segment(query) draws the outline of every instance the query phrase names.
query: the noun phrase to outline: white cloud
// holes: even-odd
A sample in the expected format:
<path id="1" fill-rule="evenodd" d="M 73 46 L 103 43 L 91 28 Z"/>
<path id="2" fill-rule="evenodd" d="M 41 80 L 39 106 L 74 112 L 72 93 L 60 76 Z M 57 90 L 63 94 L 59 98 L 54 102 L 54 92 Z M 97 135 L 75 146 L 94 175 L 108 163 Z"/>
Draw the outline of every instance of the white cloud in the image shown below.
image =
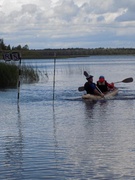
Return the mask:
<path id="1" fill-rule="evenodd" d="M 28 44 L 29 47 L 37 49 L 40 48 L 53 48 L 57 47 L 61 48 L 76 47 L 107 47 L 107 46 L 111 47 L 117 46 L 117 42 L 119 41 L 118 46 L 121 44 L 126 45 L 123 41 L 125 42 L 124 37 L 127 36 L 126 40 L 128 45 L 131 44 L 130 47 L 135 47 L 135 42 L 134 44 L 133 38 L 135 35 L 135 14 L 134 10 L 135 6 L 135 0 L 127 0 L 129 1 L 121 0 L 117 1 L 117 0 L 75 0 L 31 0 L 0 0 L 0 17 L 1 15 L 0 22 L 1 26 L 0 30 L 1 38 L 4 38 L 5 43 L 15 46 L 19 44 L 23 45 Z"/>

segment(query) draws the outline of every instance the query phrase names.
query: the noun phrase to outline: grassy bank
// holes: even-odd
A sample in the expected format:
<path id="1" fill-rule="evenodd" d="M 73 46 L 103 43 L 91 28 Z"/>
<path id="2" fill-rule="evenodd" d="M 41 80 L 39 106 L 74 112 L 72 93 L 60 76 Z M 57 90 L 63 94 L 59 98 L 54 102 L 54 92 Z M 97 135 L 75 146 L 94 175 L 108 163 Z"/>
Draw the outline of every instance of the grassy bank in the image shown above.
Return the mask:
<path id="1" fill-rule="evenodd" d="M 12 63 L 7 63 L 1 62 L 0 65 L 0 88 L 17 88 L 17 84 L 19 75 L 19 68 L 16 64 Z M 21 69 L 21 78 L 22 82 L 27 83 L 33 83 L 38 81 L 39 80 L 39 76 L 37 70 L 33 70 L 33 68 L 31 67 L 26 66 L 22 66 Z"/>

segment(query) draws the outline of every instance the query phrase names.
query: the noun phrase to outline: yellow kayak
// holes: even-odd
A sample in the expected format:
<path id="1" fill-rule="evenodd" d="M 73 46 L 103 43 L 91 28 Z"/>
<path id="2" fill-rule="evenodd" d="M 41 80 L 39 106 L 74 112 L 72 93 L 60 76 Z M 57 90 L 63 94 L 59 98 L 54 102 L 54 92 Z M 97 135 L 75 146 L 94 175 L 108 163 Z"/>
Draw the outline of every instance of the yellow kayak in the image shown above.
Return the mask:
<path id="1" fill-rule="evenodd" d="M 109 99 L 118 94 L 118 88 L 116 88 L 112 90 L 107 92 L 108 93 L 105 93 L 104 97 L 103 97 L 96 95 L 89 94 L 85 94 L 81 97 L 84 99 L 96 100 L 105 99 Z"/>

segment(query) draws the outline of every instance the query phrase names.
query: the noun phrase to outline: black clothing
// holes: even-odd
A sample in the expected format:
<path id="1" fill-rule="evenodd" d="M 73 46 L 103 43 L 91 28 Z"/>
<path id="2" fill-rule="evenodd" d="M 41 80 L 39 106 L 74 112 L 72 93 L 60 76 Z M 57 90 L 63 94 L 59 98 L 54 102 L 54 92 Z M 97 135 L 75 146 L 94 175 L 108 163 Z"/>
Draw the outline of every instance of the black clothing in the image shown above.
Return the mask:
<path id="1" fill-rule="evenodd" d="M 91 82 L 92 83 L 86 82 L 84 85 L 84 89 L 86 90 L 87 94 L 94 94 L 94 89 L 95 91 L 96 87 L 95 83 Z"/>
<path id="2" fill-rule="evenodd" d="M 97 86 L 101 91 L 102 92 L 107 92 L 108 90 L 108 83 L 105 81 L 102 83 L 98 81 L 97 82 Z"/>

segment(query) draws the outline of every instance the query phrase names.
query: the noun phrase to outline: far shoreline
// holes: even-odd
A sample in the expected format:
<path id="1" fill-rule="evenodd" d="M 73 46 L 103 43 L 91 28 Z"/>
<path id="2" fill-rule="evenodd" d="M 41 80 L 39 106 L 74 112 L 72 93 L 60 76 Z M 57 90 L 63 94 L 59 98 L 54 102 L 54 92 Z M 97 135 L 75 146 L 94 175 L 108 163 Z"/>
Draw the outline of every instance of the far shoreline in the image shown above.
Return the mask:
<path id="1" fill-rule="evenodd" d="M 97 48 L 93 49 L 87 48 L 89 49 L 83 48 L 70 48 L 66 49 L 48 49 L 34 50 L 17 50 L 19 49 L 11 50 L 1 50 L 0 57 L 1 61 L 3 59 L 3 55 L 4 53 L 19 52 L 21 55 L 22 59 L 56 59 L 54 58 L 60 59 L 84 57 L 94 56 L 109 55 L 135 55 L 135 48 Z"/>

